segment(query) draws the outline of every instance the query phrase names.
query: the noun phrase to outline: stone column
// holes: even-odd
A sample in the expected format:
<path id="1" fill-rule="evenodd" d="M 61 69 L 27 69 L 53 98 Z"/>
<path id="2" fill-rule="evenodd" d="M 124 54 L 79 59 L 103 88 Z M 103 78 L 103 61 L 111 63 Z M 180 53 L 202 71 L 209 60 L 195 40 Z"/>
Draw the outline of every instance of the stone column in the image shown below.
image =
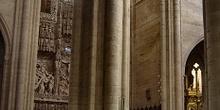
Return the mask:
<path id="1" fill-rule="evenodd" d="M 75 37 L 73 37 L 72 44 L 73 49 L 72 50 L 72 54 L 70 82 L 69 108 L 71 110 L 102 110 L 102 101 L 100 101 L 102 98 L 102 89 L 103 83 L 102 78 L 100 74 L 103 70 L 104 69 L 99 69 L 99 63 L 102 63 L 102 61 L 98 61 L 98 59 L 104 60 L 100 54 L 101 53 L 102 55 L 103 50 L 100 53 L 99 49 L 98 45 L 101 43 L 99 39 L 100 37 L 104 38 L 104 36 L 101 36 L 103 32 L 103 27 L 99 25 L 102 24 L 101 20 L 105 20 L 99 16 L 105 15 L 100 11 L 103 10 L 102 6 L 103 6 L 102 0 L 95 0 L 91 1 L 83 0 L 75 0 L 74 3 L 75 4 L 74 11 L 74 15 L 76 19 L 73 22 L 73 33 Z"/>
<path id="2" fill-rule="evenodd" d="M 220 87 L 219 89 L 220 81 L 220 67 L 219 69 L 220 61 L 220 19 L 220 1 L 218 0 L 205 0 L 205 30 L 205 39 L 207 44 L 206 45 L 205 50 L 207 53 L 207 61 L 206 67 L 207 65 L 208 83 L 208 110 L 219 110 L 220 108 L 219 104 L 220 102 Z"/>
<path id="3" fill-rule="evenodd" d="M 34 91 L 34 78 L 36 70 L 37 52 L 37 46 L 38 36 L 39 30 L 38 32 L 39 27 L 40 11 L 40 2 L 38 1 L 22 0 L 18 1 L 16 5 L 18 10 L 16 12 L 15 24 L 14 37 L 16 39 L 14 43 L 13 49 L 16 48 L 15 51 L 18 52 L 11 57 L 17 57 L 13 60 L 17 60 L 17 69 L 16 67 L 12 68 L 14 73 L 12 74 L 16 74 L 16 79 L 15 83 L 12 84 L 15 88 L 15 99 L 11 99 L 15 101 L 14 107 L 9 107 L 10 109 L 23 110 L 28 110 L 33 109 Z"/>
<path id="4" fill-rule="evenodd" d="M 122 53 L 123 51 L 122 70 L 122 102 L 121 106 L 124 107 L 120 110 L 129 110 L 129 97 L 130 81 L 129 83 L 130 75 L 130 0 L 124 0 L 124 8 L 123 25 L 123 49 Z"/>
<path id="5" fill-rule="evenodd" d="M 119 110 L 120 106 L 121 106 L 120 102 L 121 102 L 121 85 L 122 65 L 122 49 L 123 29 L 123 0 L 106 0 L 106 21 L 105 40 L 105 58 L 104 63 L 105 61 L 104 70 L 104 110 Z"/>
<path id="6" fill-rule="evenodd" d="M 165 110 L 184 110 L 183 106 L 184 102 L 183 97 L 184 97 L 183 84 L 182 68 L 181 53 L 181 29 L 180 31 L 181 25 L 181 12 L 180 8 L 181 4 L 180 0 L 171 0 L 165 1 L 167 0 L 161 0 L 161 101 L 162 109 Z"/>
<path id="7" fill-rule="evenodd" d="M 21 12 L 23 16 L 20 18 L 22 18 L 21 23 L 21 28 L 20 32 L 21 32 L 19 38 L 20 36 L 20 46 L 19 51 L 20 49 L 18 56 L 19 54 L 18 65 L 17 80 L 16 89 L 16 93 L 15 108 L 18 110 L 24 110 L 26 103 L 26 98 L 25 98 L 27 94 L 26 93 L 26 81 L 28 80 L 27 77 L 28 74 L 27 73 L 28 59 L 27 61 L 28 55 L 28 45 L 29 37 L 28 39 L 29 33 L 29 29 L 30 19 L 32 19 L 32 16 L 30 16 L 31 11 L 30 2 L 29 0 L 23 0 L 23 10 Z M 18 28 L 20 28 L 19 26 Z"/>
<path id="8" fill-rule="evenodd" d="M 29 74 L 28 79 L 29 79 L 27 83 L 28 86 L 26 87 L 28 88 L 27 93 L 27 99 L 26 99 L 28 103 L 27 102 L 26 109 L 28 110 L 32 110 L 34 106 L 34 102 L 33 104 L 34 99 L 35 79 L 36 66 L 37 62 L 38 44 L 39 31 L 40 21 L 40 14 L 41 4 L 41 0 L 37 0 L 32 2 L 31 3 L 32 8 L 31 13 L 32 18 L 31 20 L 32 26 L 30 31 L 29 36 L 31 36 L 29 41 L 29 45 L 28 46 L 30 51 L 29 56 L 29 62 L 30 62 L 28 67 L 27 74 Z"/>
<path id="9" fill-rule="evenodd" d="M 74 33 L 73 42 L 71 69 L 70 83 L 69 108 L 71 110 L 120 110 L 122 109 L 127 110 L 129 107 L 129 92 L 130 54 L 130 0 L 96 0 L 92 1 L 82 0 L 74 0 L 75 5 L 74 12 L 76 18 L 73 22 L 74 29 L 73 30 Z"/>
<path id="10" fill-rule="evenodd" d="M 71 51 L 71 66 L 70 79 L 69 92 L 70 90 L 69 99 L 69 110 L 80 110 L 80 75 L 81 75 L 80 68 L 80 60 L 81 58 L 80 53 L 81 47 L 80 49 L 81 41 L 81 32 L 86 28 L 82 28 L 82 14 L 83 0 L 74 0 L 74 17 L 79 19 L 77 19 L 73 20 L 73 36 L 77 36 L 72 38 L 72 47 L 73 47 Z"/>
<path id="11" fill-rule="evenodd" d="M 182 67 L 181 62 L 182 64 L 181 57 L 181 34 L 180 27 L 181 27 L 180 8 L 181 4 L 180 0 L 173 0 L 174 16 L 173 15 L 174 23 L 174 43 L 174 68 L 175 84 L 175 93 L 174 91 L 175 97 L 175 110 L 183 110 L 183 106 L 184 102 L 183 97 L 184 97 L 183 90 L 183 76 L 181 70 L 182 72 Z"/>
<path id="12" fill-rule="evenodd" d="M 166 23 L 167 19 L 166 21 L 166 0 L 161 0 L 161 15 L 162 13 L 161 18 L 161 34 L 160 32 L 161 36 L 161 104 L 162 110 L 169 110 L 167 109 L 168 107 L 168 101 L 169 101 L 167 97 L 168 97 L 167 88 L 167 61 L 168 61 L 167 58 L 167 44 L 166 33 L 167 35 L 166 30 L 167 25 Z"/>

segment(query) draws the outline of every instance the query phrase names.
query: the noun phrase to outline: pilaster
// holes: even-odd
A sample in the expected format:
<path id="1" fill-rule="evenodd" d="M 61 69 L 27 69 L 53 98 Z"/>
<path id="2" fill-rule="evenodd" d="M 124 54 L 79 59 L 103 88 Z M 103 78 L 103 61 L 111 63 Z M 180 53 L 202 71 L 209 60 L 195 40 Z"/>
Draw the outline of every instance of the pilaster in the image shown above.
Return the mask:
<path id="1" fill-rule="evenodd" d="M 161 21 L 162 25 L 161 26 L 161 74 L 161 83 L 162 81 L 161 88 L 161 101 L 162 109 L 165 110 L 184 110 L 183 106 L 184 102 L 183 98 L 184 94 L 183 89 L 183 79 L 181 69 L 182 65 L 181 56 L 181 36 L 180 29 L 181 25 L 180 10 L 181 3 L 180 0 L 167 0 L 169 1 L 162 0 L 161 3 L 161 8 L 162 12 Z"/>
<path id="2" fill-rule="evenodd" d="M 17 1 L 16 7 L 17 5 L 18 9 L 16 12 L 15 25 L 16 25 L 14 29 L 14 42 L 13 51 L 14 49 L 16 50 L 12 52 L 18 52 L 14 54 L 13 54 L 12 58 L 14 59 L 12 64 L 16 64 L 19 66 L 17 67 L 13 67 L 12 65 L 12 71 L 11 71 L 15 79 L 11 79 L 11 84 L 10 99 L 9 99 L 11 102 L 6 109 L 15 110 L 13 109 L 20 110 L 28 110 L 33 109 L 33 105 L 34 89 L 33 90 L 34 85 L 33 81 L 34 77 L 36 62 L 37 57 L 36 56 L 37 48 L 38 28 L 39 24 L 40 8 L 40 2 L 26 0 Z"/>

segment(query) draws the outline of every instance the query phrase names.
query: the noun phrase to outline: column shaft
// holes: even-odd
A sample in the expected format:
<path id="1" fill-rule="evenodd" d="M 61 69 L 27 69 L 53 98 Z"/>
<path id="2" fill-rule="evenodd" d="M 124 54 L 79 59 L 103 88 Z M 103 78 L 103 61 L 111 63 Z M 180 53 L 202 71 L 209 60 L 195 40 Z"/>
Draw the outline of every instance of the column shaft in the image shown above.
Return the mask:
<path id="1" fill-rule="evenodd" d="M 162 110 L 167 110 L 168 106 L 168 101 L 167 96 L 168 98 L 167 91 L 167 70 L 168 70 L 166 66 L 167 66 L 166 64 L 168 60 L 167 59 L 167 45 L 166 41 L 167 43 L 166 34 L 167 34 L 166 31 L 167 24 L 166 23 L 167 20 L 166 15 L 166 0 L 161 0 L 161 9 L 162 13 L 161 20 L 161 102 Z"/>
<path id="2" fill-rule="evenodd" d="M 80 109 L 84 110 L 102 110 L 100 109 L 109 110 L 117 110 L 122 109 L 126 110 L 129 109 L 129 90 L 130 56 L 130 1 L 124 0 L 105 0 L 107 1 L 99 0 L 91 1 L 89 2 L 85 0 L 75 0 L 75 8 L 74 12 L 76 20 L 73 21 L 74 31 L 73 46 L 73 50 L 72 58 L 71 67 L 70 86 L 70 92 L 69 109 L 73 109 L 76 110 Z M 125 101 L 124 105 L 120 102 Z M 124 96 L 125 100 L 122 100 Z M 124 108 L 120 107 L 124 106 Z"/>
<path id="3" fill-rule="evenodd" d="M 220 33 L 220 1 L 218 0 L 205 0 L 205 7 L 206 5 L 205 12 L 205 30 L 205 41 L 206 45 L 205 49 L 207 53 L 207 59 L 206 63 L 208 75 L 208 110 L 219 110 L 220 108 L 220 104 L 219 106 L 220 100 L 220 87 L 219 89 L 220 81 L 220 73 L 219 75 L 220 69 L 219 67 L 220 63 Z"/>
<path id="4" fill-rule="evenodd" d="M 81 30 L 82 32 L 84 28 L 82 28 L 82 14 L 83 0 L 74 0 L 74 5 L 75 3 L 74 10 L 74 17 L 79 19 L 77 19 L 73 20 L 73 36 L 76 36 L 72 38 L 72 47 L 73 47 L 71 51 L 71 66 L 70 83 L 69 92 L 70 90 L 69 99 L 69 110 L 79 110 L 80 108 L 80 96 L 79 98 L 80 93 L 80 89 L 79 84 L 80 86 L 80 60 L 81 58 L 80 53 L 81 47 L 80 49 L 81 41 Z"/>
<path id="5" fill-rule="evenodd" d="M 29 48 L 30 52 L 29 57 L 29 62 L 30 60 L 28 71 L 29 76 L 28 79 L 29 79 L 27 83 L 28 87 L 27 85 L 28 90 L 27 101 L 28 102 L 26 106 L 27 108 L 25 109 L 30 110 L 34 108 L 34 102 L 33 104 L 34 98 L 34 93 L 35 81 L 34 81 L 36 69 L 37 58 L 38 48 L 38 40 L 39 34 L 40 18 L 40 12 L 41 4 L 41 0 L 36 0 L 38 1 L 33 1 L 31 4 L 33 7 L 31 16 L 33 16 L 31 20 L 32 24 L 32 28 L 31 32 L 29 36 L 31 36 L 30 40 L 29 41 Z"/>
<path id="6" fill-rule="evenodd" d="M 130 81 L 129 83 L 130 75 L 130 0 L 124 0 L 124 9 L 123 26 L 123 52 L 122 50 L 123 54 L 122 67 L 122 105 L 120 106 L 124 107 L 120 110 L 129 110 L 129 97 Z"/>
<path id="7" fill-rule="evenodd" d="M 30 19 L 32 19 L 30 15 L 31 9 L 30 5 L 30 1 L 28 0 L 23 0 L 23 8 L 21 26 L 22 24 L 20 34 L 21 39 L 20 40 L 20 46 L 19 50 L 20 50 L 19 54 L 18 67 L 17 84 L 16 91 L 16 103 L 15 108 L 18 110 L 24 110 L 26 104 L 25 97 L 27 95 L 25 90 L 26 88 L 27 74 L 27 63 L 28 65 L 27 59 L 28 55 L 27 57 L 28 49 L 27 51 L 28 45 L 29 37 L 28 39 L 30 28 L 29 30 Z"/>
<path id="8" fill-rule="evenodd" d="M 15 31 L 14 38 L 19 38 L 19 42 L 14 44 L 15 45 L 19 47 L 19 48 L 15 50 L 19 53 L 14 55 L 18 61 L 18 67 L 16 72 L 17 78 L 16 76 L 16 81 L 12 84 L 15 88 L 15 107 L 10 109 L 23 110 L 28 110 L 33 109 L 34 91 L 34 78 L 36 70 L 35 70 L 37 59 L 37 45 L 39 29 L 40 9 L 40 2 L 34 1 L 24 0 L 22 0 L 16 3 L 19 8 L 18 12 L 17 10 L 16 13 L 16 20 L 15 24 L 16 26 Z"/>
<path id="9" fill-rule="evenodd" d="M 181 23 L 180 18 L 180 2 L 181 4 L 180 0 L 173 0 L 174 16 L 174 47 L 174 64 L 175 72 L 174 70 L 175 80 L 175 101 L 176 105 L 175 106 L 175 110 L 183 110 L 183 102 L 184 104 L 183 98 L 184 94 L 183 93 L 183 79 L 181 69 L 182 71 L 181 60 L 181 39 L 180 28 L 181 24 L 179 23 Z"/>
<path id="10" fill-rule="evenodd" d="M 122 58 L 122 46 L 123 26 L 123 0 L 107 0 L 106 3 L 106 28 L 105 33 L 106 31 L 105 42 L 105 53 L 104 80 L 104 109 L 107 110 L 118 110 L 121 104 L 119 103 L 121 98 L 121 86 Z"/>

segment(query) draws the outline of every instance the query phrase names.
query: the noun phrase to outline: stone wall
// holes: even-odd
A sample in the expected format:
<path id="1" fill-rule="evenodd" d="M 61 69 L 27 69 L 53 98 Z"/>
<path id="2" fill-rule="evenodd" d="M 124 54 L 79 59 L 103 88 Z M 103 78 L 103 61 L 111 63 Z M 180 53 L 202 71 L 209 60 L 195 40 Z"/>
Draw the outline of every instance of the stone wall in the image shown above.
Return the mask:
<path id="1" fill-rule="evenodd" d="M 146 106 L 150 106 L 155 104 L 159 104 L 160 100 L 160 93 L 158 92 L 160 88 L 160 84 L 158 83 L 160 79 L 157 75 L 160 75 L 160 14 L 160 1 L 156 0 L 140 0 L 133 4 L 133 24 L 132 51 L 132 81 L 132 95 L 131 100 L 132 106 L 133 108 L 137 107 Z M 149 92 L 150 98 L 146 99 L 147 89 Z"/>
<path id="2" fill-rule="evenodd" d="M 33 109 L 33 90 L 33 84 L 34 84 L 32 75 L 35 71 L 36 59 L 37 41 L 39 21 L 40 15 L 39 13 L 40 1 L 18 0 L 0 0 L 0 29 L 2 33 L 4 39 L 5 47 L 5 53 L 3 78 L 2 82 L 1 107 L 2 110 L 14 109 L 16 108 L 18 110 Z"/>

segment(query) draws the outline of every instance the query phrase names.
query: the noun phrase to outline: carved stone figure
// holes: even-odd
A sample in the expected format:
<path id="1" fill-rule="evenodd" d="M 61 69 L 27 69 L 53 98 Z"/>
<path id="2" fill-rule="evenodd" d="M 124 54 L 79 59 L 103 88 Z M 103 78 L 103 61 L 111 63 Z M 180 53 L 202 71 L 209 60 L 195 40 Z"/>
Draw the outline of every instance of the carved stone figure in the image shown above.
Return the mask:
<path id="1" fill-rule="evenodd" d="M 68 92 L 69 86 L 69 79 L 67 73 L 68 75 L 68 69 L 67 65 L 63 63 L 61 69 L 60 76 L 59 80 L 60 78 L 59 87 L 59 94 L 62 95 L 67 95 L 70 93 Z"/>
<path id="2" fill-rule="evenodd" d="M 52 94 L 53 89 L 54 85 L 54 78 L 50 73 L 47 78 L 49 79 L 48 86 L 48 93 Z"/>
<path id="3" fill-rule="evenodd" d="M 54 78 L 52 74 L 47 72 L 47 71 L 44 66 L 40 66 L 38 63 L 37 67 L 36 80 L 37 80 L 35 84 L 36 84 L 35 91 L 36 89 L 37 93 L 42 94 L 48 93 L 52 94 L 52 92 L 54 85 Z"/>
<path id="4" fill-rule="evenodd" d="M 35 79 L 40 79 L 36 81 L 38 82 L 37 83 L 35 89 L 35 90 L 38 89 L 38 93 L 43 94 L 45 91 L 45 84 L 44 84 L 47 80 L 46 76 L 47 72 L 44 67 L 42 67 L 39 65 L 37 65 L 37 70 L 36 77 L 39 77 Z"/>

